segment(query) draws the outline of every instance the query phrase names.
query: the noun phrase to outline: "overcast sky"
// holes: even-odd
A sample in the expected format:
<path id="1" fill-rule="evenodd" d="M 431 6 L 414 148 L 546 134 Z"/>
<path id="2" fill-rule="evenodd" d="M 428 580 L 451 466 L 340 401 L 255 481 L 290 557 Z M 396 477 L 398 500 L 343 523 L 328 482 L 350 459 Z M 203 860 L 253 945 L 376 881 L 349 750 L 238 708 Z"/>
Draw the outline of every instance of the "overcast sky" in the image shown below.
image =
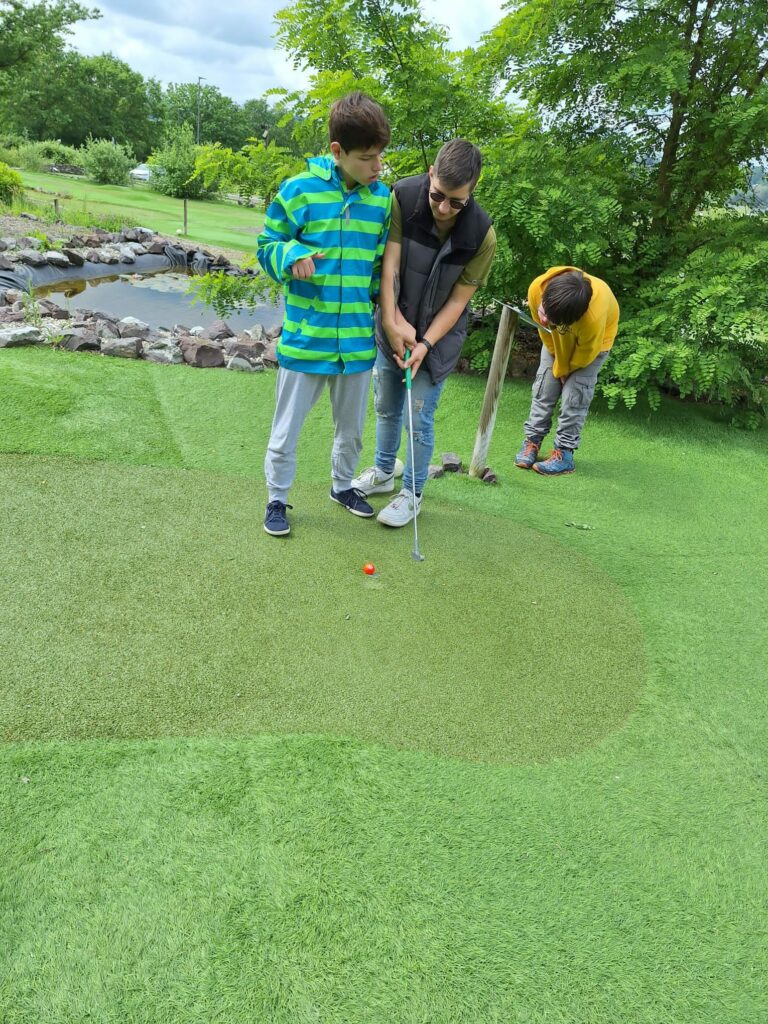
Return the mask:
<path id="1" fill-rule="evenodd" d="M 195 82 L 200 74 L 212 85 L 238 102 L 263 95 L 267 89 L 275 87 L 299 88 L 304 82 L 304 75 L 294 70 L 282 52 L 275 49 L 272 37 L 274 12 L 288 5 L 286 0 L 226 0 L 217 4 L 203 0 L 89 0 L 103 14 L 99 20 L 79 23 L 70 37 L 72 45 L 86 55 L 110 52 L 147 78 L 155 77 L 164 85 L 173 82 Z M 449 27 L 453 46 L 460 48 L 475 44 L 482 34 L 502 17 L 501 0 L 422 0 L 425 14 Z"/>

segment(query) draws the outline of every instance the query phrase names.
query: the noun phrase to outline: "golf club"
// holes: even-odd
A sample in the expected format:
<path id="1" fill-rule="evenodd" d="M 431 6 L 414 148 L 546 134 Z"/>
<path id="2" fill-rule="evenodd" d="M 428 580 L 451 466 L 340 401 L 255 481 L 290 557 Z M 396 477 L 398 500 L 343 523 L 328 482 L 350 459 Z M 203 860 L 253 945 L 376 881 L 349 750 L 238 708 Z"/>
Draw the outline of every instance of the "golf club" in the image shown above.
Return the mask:
<path id="1" fill-rule="evenodd" d="M 510 304 L 494 298 L 493 301 L 501 306 L 505 306 L 513 310 L 523 322 L 531 326 L 544 331 L 549 334 L 552 334 L 552 330 L 549 328 L 533 320 L 529 315 L 519 308 Z"/>
<path id="2" fill-rule="evenodd" d="M 415 466 L 413 442 L 413 423 L 412 400 L 412 377 L 410 365 L 405 368 L 405 378 L 407 398 L 409 429 L 409 436 L 410 456 L 412 471 L 412 475 L 415 470 Z M 417 518 L 417 499 L 414 489 L 413 496 L 413 510 L 414 514 L 413 518 L 414 528 L 414 547 L 411 553 L 413 559 L 419 561 L 425 560 L 419 549 Z M 414 480 L 411 485 L 415 487 Z"/>

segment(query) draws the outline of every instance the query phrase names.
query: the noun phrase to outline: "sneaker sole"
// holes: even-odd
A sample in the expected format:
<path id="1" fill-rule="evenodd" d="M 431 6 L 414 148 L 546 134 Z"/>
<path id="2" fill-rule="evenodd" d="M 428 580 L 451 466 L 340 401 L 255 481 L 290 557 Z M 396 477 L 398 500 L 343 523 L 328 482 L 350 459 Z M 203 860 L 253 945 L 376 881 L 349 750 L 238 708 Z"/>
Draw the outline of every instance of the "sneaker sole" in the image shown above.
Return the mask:
<path id="1" fill-rule="evenodd" d="M 363 512 L 351 508 L 331 495 L 330 496 L 331 500 L 352 514 L 361 518 L 371 518 L 375 515 L 375 511 L 373 509 L 369 512 Z"/>
<path id="2" fill-rule="evenodd" d="M 528 470 L 533 468 L 531 464 L 522 463 L 518 462 L 514 462 L 516 467 L 524 470 Z"/>
<path id="3" fill-rule="evenodd" d="M 538 469 L 535 465 L 531 468 L 539 475 L 550 477 L 573 474 L 572 473 L 576 471 L 574 469 L 564 470 L 560 470 L 552 473 Z"/>
<path id="4" fill-rule="evenodd" d="M 264 524 L 264 529 L 269 535 L 274 536 L 284 536 L 290 534 L 290 526 L 284 530 L 276 530 L 270 529 Z"/>

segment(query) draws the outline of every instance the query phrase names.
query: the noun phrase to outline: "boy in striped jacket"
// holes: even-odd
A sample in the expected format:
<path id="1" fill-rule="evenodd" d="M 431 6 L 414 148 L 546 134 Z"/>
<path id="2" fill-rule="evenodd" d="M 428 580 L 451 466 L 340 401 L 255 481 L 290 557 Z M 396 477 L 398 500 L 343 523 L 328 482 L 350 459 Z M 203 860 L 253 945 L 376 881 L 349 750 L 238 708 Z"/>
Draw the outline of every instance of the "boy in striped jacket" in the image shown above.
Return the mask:
<path id="1" fill-rule="evenodd" d="M 263 529 L 275 537 L 290 533 L 287 498 L 295 476 L 297 442 L 306 417 L 328 384 L 334 423 L 334 440 L 331 459 L 331 499 L 358 517 L 369 518 L 374 514 L 363 493 L 352 486 L 360 455 L 371 374 L 376 355 L 373 320 L 374 302 L 379 292 L 381 263 L 390 222 L 391 196 L 388 188 L 378 180 L 382 167 L 381 153 L 390 140 L 389 124 L 381 107 L 362 92 L 355 92 L 334 103 L 329 116 L 330 156 L 309 159 L 306 171 L 285 181 L 268 209 L 264 229 L 258 240 L 257 258 L 264 271 L 284 286 L 285 313 L 282 333 L 277 348 L 276 406 L 265 461 L 268 500 Z"/>

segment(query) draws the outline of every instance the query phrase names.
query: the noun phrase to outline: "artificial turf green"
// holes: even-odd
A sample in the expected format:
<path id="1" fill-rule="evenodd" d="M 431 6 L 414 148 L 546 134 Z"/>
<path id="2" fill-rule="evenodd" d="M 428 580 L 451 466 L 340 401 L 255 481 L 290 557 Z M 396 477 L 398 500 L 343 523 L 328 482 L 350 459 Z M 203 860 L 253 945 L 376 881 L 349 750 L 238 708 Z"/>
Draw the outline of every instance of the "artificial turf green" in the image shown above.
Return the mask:
<path id="1" fill-rule="evenodd" d="M 290 539 L 268 539 L 261 530 L 252 479 L 16 456 L 0 458 L 0 516 L 5 521 L 2 617 L 8 628 L 26 620 L 24 639 L 4 659 L 15 686 L 0 694 L 2 740 L 306 732 L 335 734 L 408 749 L 494 761 L 535 760 L 571 754 L 619 727 L 633 707 L 644 676 L 641 630 L 630 604 L 593 563 L 506 519 L 476 514 L 475 529 L 460 539 L 465 517 L 457 508 L 435 506 L 425 523 L 433 555 L 422 565 L 409 558 L 413 535 L 352 518 L 315 487 L 298 487 L 293 500 L 300 507 Z M 524 551 L 531 560 L 571 559 L 568 575 L 531 573 Z M 566 647 L 555 644 L 543 621 L 569 619 L 574 637 Z M 408 608 L 430 610 L 434 628 L 408 627 Z M 373 578 L 361 571 L 372 557 L 379 569 Z"/>
<path id="2" fill-rule="evenodd" d="M 337 615 L 348 548 L 381 527 L 352 521 L 326 500 L 330 430 L 327 409 L 317 409 L 302 441 L 292 547 L 262 535 L 260 465 L 271 413 L 272 378 L 123 363 L 46 351 L 0 352 L 0 441 L 3 457 L 3 620 L 0 635 L 3 715 L 30 737 L 0 746 L 0 1019 L 15 1024 L 80 1022 L 402 1022 L 551 1024 L 756 1024 L 764 1019 L 766 956 L 765 796 L 768 516 L 766 433 L 736 433 L 702 409 L 668 402 L 660 416 L 593 409 L 573 477 L 552 481 L 510 468 L 529 400 L 526 385 L 506 385 L 489 460 L 502 479 L 495 489 L 458 476 L 431 483 L 420 522 L 424 566 L 408 562 L 409 537 L 384 533 L 381 589 L 368 589 L 357 565 L 349 576 L 376 628 L 356 631 L 360 663 L 383 630 L 428 652 L 460 650 L 463 624 L 440 619 L 441 586 L 459 564 L 467 606 L 484 602 L 486 632 L 498 630 L 507 576 L 524 592 L 545 578 L 551 603 L 525 622 L 548 659 L 574 643 L 573 613 L 555 595 L 586 580 L 606 619 L 643 632 L 626 650 L 626 711 L 559 755 L 551 727 L 547 748 L 499 763 L 435 754 L 416 703 L 402 716 L 416 742 L 371 741 L 376 719 L 353 735 L 220 736 L 175 736 L 168 723 L 170 685 L 183 706 L 214 707 L 216 694 L 180 694 L 173 670 L 190 642 L 222 654 L 247 646 L 260 613 L 247 589 L 269 565 L 275 606 L 297 631 L 295 647 L 335 630 L 299 632 L 309 613 Z M 199 626 L 159 666 L 157 691 L 146 688 L 141 708 L 124 683 L 107 711 L 63 655 L 103 641 L 105 665 L 120 668 L 120 643 L 149 621 L 133 578 L 151 580 L 138 534 L 147 533 L 162 570 L 145 599 L 151 609 L 175 589 Z M 469 456 L 482 394 L 481 381 L 453 378 L 439 409 L 438 448 Z M 160 711 L 144 739 L 103 739 L 105 722 L 134 735 L 125 725 L 152 706 Z M 202 640 L 213 623 L 218 637 L 233 606 L 237 611 L 226 649 Z M 287 601 L 287 583 L 302 579 L 294 549 L 311 551 L 300 595 Z M 22 664 L 33 707 L 25 709 L 9 666 Z M 477 744 L 484 720 L 493 736 L 499 704 L 471 720 Z M 317 715 L 327 715 L 328 682 L 317 671 Z M 286 658 L 325 671 L 326 663 L 286 646 Z M 506 651 L 510 664 L 524 657 L 519 631 Z M 392 676 L 382 672 L 376 710 L 384 708 Z M 404 584 L 423 569 L 418 602 Z M 56 573 L 48 604 L 43 580 L 46 564 Z M 231 702 L 223 701 L 224 729 L 234 733 Z M 471 568 L 480 549 L 504 553 Z M 171 555 L 188 552 L 186 580 Z M 199 501 L 167 508 L 172 494 Z M 36 642 L 37 630 L 55 640 L 52 650 Z M 499 649 L 476 649 L 474 665 Z M 610 662 L 599 657 L 592 683 Z M 563 737 L 572 723 L 562 708 Z M 89 597 L 89 578 L 103 599 Z"/>

